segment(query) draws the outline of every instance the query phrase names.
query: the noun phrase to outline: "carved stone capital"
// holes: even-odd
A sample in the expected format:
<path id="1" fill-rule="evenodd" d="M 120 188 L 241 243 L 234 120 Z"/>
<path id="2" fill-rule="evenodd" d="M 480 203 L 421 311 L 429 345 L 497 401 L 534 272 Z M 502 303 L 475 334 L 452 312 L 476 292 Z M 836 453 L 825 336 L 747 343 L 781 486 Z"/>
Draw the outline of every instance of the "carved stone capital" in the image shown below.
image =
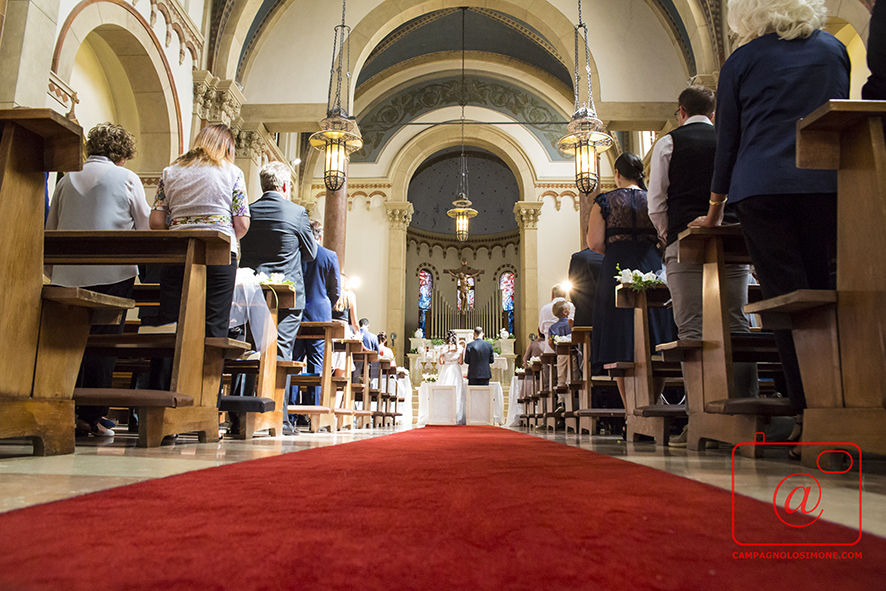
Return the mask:
<path id="1" fill-rule="evenodd" d="M 411 222 L 414 208 L 411 202 L 386 202 L 385 205 L 387 212 L 389 222 L 391 229 L 406 230 Z"/>
<path id="2" fill-rule="evenodd" d="M 519 201 L 514 206 L 514 211 L 517 224 L 521 230 L 532 229 L 536 229 L 541 210 L 543 203 L 539 202 Z"/>
<path id="3" fill-rule="evenodd" d="M 266 147 L 265 141 L 260 132 L 255 130 L 244 130 L 234 129 L 236 156 L 238 158 L 247 158 L 251 159 L 258 164 L 261 162 L 262 156 L 265 151 Z"/>
<path id="4" fill-rule="evenodd" d="M 244 96 L 234 81 L 230 80 L 220 80 L 207 71 L 194 72 L 194 106 L 193 111 L 195 115 L 210 123 L 223 123 L 229 126 L 239 117 L 242 106 L 245 101 Z"/>

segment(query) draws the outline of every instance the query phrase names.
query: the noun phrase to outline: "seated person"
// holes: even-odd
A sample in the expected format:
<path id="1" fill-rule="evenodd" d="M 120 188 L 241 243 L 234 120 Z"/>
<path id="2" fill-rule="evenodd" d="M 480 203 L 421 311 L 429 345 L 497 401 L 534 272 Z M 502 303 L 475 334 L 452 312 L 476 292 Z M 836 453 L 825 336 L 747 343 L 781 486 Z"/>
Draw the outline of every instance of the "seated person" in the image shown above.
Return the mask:
<path id="1" fill-rule="evenodd" d="M 569 307 L 567 301 L 561 300 L 555 302 L 552 309 L 554 315 L 558 320 L 548 329 L 549 339 L 549 344 L 552 349 L 556 351 L 556 341 L 554 337 L 571 337 L 572 331 L 571 322 L 568 317 L 569 313 Z M 557 355 L 557 385 L 566 384 L 568 375 L 568 365 L 572 359 L 572 352 L 568 355 Z M 557 398 L 557 406 L 555 412 L 560 413 L 565 412 L 565 400 L 566 394 L 558 393 Z"/>

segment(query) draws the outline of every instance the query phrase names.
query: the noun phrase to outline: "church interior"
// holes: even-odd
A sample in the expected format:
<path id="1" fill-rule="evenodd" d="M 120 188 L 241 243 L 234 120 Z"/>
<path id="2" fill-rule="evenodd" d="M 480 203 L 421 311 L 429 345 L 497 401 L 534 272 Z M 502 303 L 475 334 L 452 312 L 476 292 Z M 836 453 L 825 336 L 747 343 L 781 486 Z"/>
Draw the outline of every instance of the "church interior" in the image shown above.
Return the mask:
<path id="1" fill-rule="evenodd" d="M 722 378 L 709 359 L 647 349 L 648 368 L 639 361 L 590 377 L 590 332 L 572 332 L 583 371 L 569 370 L 565 422 L 556 402 L 557 358 L 523 358 L 553 288 L 569 280 L 570 258 L 585 249 L 595 196 L 617 189 L 616 158 L 636 153 L 648 172 L 656 142 L 679 127 L 677 96 L 690 84 L 716 89 L 721 68 L 740 43 L 728 26 L 725 0 L 0 0 L 0 199 L 8 215 L 2 223 L 4 339 L 0 371 L 0 589 L 466 588 L 477 589 L 773 589 L 797 583 L 812 588 L 873 589 L 882 584 L 886 529 L 886 372 L 883 309 L 851 351 L 842 313 L 860 288 L 838 287 L 828 309 L 842 315 L 826 326 L 792 324 L 812 335 L 797 355 L 818 355 L 831 370 L 812 374 L 867 393 L 831 423 L 828 404 L 808 404 L 803 443 L 812 432 L 830 436 L 853 465 L 842 472 L 825 470 L 811 451 L 797 464 L 787 443 L 754 450 L 755 434 L 783 442 L 796 424 L 765 408 L 753 416 L 722 412 L 710 425 L 729 425 L 729 438 L 703 437 L 684 448 L 667 445 L 695 413 L 682 388 L 697 367 L 699 383 Z M 124 127 L 134 138 L 137 153 L 124 165 L 140 179 L 150 209 L 166 169 L 208 125 L 229 126 L 250 204 L 262 197 L 262 168 L 279 161 L 289 173 L 290 199 L 325 227 L 322 245 L 334 253 L 374 334 L 384 330 L 393 356 L 370 384 L 370 353 L 341 343 L 344 335 L 320 326 L 314 337 L 366 364 L 365 384 L 305 372 L 336 406 L 291 437 L 263 418 L 242 418 L 239 437 L 226 432 L 233 411 L 218 416 L 204 377 L 236 356 L 180 337 L 204 312 L 183 313 L 164 347 L 175 349 L 174 384 L 194 389 L 193 409 L 110 404 L 115 437 L 73 437 L 60 444 L 31 423 L 73 420 L 73 383 L 80 361 L 61 352 L 85 348 L 92 316 L 71 312 L 54 328 L 47 322 L 74 308 L 70 300 L 47 300 L 42 264 L 108 264 L 118 246 L 122 262 L 180 262 L 201 287 L 212 246 L 192 240 L 178 250 L 97 240 L 78 247 L 69 236 L 43 237 L 43 216 L 63 173 L 80 169 L 85 133 L 105 121 Z M 491 381 L 501 384 L 486 427 L 437 427 L 426 415 L 442 345 L 453 328 L 468 339 L 479 325 L 496 349 Z M 755 546 L 757 520 L 772 520 L 773 492 L 792 472 L 816 470 L 828 493 L 823 540 L 807 545 L 795 530 L 782 541 L 774 524 L 759 527 L 768 541 Z M 872 0 L 827 0 L 826 30 L 844 45 L 851 64 L 848 100 L 860 104 L 866 80 Z M 595 158 L 593 189 L 577 188 L 577 158 L 561 148 L 580 106 L 588 106 L 611 146 Z M 868 190 L 867 228 L 886 221 L 884 141 L 847 133 L 842 141 L 873 141 Z M 878 303 L 886 303 L 885 250 L 857 266 Z M 298 373 L 253 360 L 260 387 L 280 393 L 299 381 Z M 634 312 L 634 340 L 649 340 L 648 309 L 666 302 L 621 292 Z M 343 128 L 348 138 L 337 186 L 330 186 L 329 138 Z M 221 421 L 221 435 L 168 424 L 198 425 L 198 407 Z M 625 419 L 645 395 L 647 404 L 682 409 Z M 127 383 L 139 360 L 120 359 L 114 385 Z M 736 526 L 736 492 L 755 523 Z M 141 432 L 126 431 L 131 406 L 144 416 Z M 32 158 L 46 162 L 37 181 L 23 173 Z M 886 114 L 880 102 L 844 125 Z M 835 126 L 814 137 L 817 143 L 840 141 Z M 732 357 L 721 371 L 732 399 Z M 165 431 L 145 435 L 155 414 Z M 283 308 L 287 290 L 266 292 Z M 14 356 L 30 348 L 29 370 Z M 704 258 L 706 283 L 717 259 Z M 18 206 L 30 190 L 40 203 Z M 17 148 L 40 135 L 40 148 Z M 620 399 L 615 376 L 629 385 Z M 827 357 L 839 331 L 841 349 Z M 466 560 L 463 573 L 447 560 Z M 651 391 L 660 375 L 666 391 Z M 782 396 L 760 385 L 761 396 Z M 456 221 L 458 207 L 473 213 Z M 712 239 L 699 252 L 710 258 Z M 855 420 L 859 432 L 841 430 Z"/>

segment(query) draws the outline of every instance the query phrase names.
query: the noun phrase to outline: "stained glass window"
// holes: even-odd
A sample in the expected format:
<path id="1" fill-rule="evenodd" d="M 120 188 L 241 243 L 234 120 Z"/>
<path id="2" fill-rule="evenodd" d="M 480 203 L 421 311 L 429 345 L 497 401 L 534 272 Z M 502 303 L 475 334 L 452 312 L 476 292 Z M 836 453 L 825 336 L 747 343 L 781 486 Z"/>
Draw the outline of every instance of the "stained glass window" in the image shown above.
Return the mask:
<path id="1" fill-rule="evenodd" d="M 427 270 L 421 270 L 419 273 L 419 308 L 422 310 L 428 310 L 431 305 L 431 298 L 433 290 L 433 274 Z"/>
<path id="2" fill-rule="evenodd" d="M 515 275 L 511 272 L 504 272 L 500 277 L 500 289 L 502 293 L 502 311 L 510 311 L 514 310 L 514 295 Z"/>
<path id="3" fill-rule="evenodd" d="M 474 284 L 475 286 L 474 277 L 468 277 L 466 281 L 467 281 L 468 294 L 468 305 L 467 310 L 474 310 L 475 297 Z M 457 309 L 461 311 L 461 299 L 458 295 L 458 290 L 456 295 L 457 299 Z M 457 287 L 460 291 L 461 284 L 461 280 L 459 280 Z"/>
<path id="4" fill-rule="evenodd" d="M 502 311 L 509 333 L 514 334 L 514 304 L 515 276 L 513 272 L 504 272 L 500 277 L 500 286 L 502 301 Z"/>

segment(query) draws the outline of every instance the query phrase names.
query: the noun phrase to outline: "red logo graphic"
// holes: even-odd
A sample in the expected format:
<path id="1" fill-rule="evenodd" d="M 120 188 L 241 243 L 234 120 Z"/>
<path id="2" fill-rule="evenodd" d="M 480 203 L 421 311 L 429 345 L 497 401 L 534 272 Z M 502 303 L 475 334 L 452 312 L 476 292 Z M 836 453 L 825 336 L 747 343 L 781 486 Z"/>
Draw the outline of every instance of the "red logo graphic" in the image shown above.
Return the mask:
<path id="1" fill-rule="evenodd" d="M 861 538 L 861 451 L 856 444 L 845 442 L 804 442 L 800 444 L 823 449 L 816 457 L 816 468 L 805 470 L 785 465 L 785 472 L 772 491 L 771 502 L 777 527 L 761 527 L 758 513 L 754 513 L 750 501 L 742 494 L 745 489 L 748 496 L 760 495 L 756 477 L 736 475 L 736 456 L 742 446 L 795 446 L 794 442 L 766 443 L 762 433 L 757 433 L 755 442 L 738 444 L 733 449 L 732 462 L 732 530 L 734 542 L 744 546 L 845 546 L 857 544 Z M 831 527 L 825 524 L 829 513 L 839 509 L 844 515 L 847 506 L 858 515 L 858 527 L 848 530 Z M 836 455 L 845 455 L 848 459 L 839 470 L 825 469 L 838 463 Z M 851 472 L 857 457 L 858 474 Z"/>

